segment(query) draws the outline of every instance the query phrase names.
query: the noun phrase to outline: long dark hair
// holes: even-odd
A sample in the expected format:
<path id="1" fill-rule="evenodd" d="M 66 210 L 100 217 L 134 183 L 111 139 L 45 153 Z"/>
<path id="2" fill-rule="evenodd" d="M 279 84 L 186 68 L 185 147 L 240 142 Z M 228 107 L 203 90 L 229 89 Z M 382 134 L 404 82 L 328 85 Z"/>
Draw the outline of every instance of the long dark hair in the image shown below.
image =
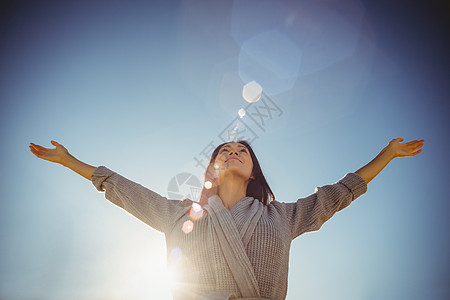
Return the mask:
<path id="1" fill-rule="evenodd" d="M 253 163 L 252 176 L 249 181 L 246 192 L 246 196 L 255 198 L 262 202 L 263 204 L 268 205 L 272 201 L 276 199 L 266 180 L 262 172 L 260 165 L 256 156 L 253 150 L 247 141 L 243 140 L 236 141 L 244 146 L 248 149 Z M 207 170 L 213 165 L 218 154 L 220 150 L 224 145 L 229 143 L 223 143 L 216 147 L 212 154 Z M 200 200 L 201 204 L 206 204 L 207 200 L 207 193 L 205 187 L 203 188 Z"/>

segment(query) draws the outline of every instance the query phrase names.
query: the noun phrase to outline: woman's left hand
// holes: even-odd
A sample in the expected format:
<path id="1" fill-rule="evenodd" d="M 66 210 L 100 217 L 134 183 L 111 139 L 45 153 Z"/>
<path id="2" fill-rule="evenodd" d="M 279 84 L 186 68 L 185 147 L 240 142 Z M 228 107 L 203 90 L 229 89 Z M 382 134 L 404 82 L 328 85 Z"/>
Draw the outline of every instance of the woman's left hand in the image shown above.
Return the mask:
<path id="1" fill-rule="evenodd" d="M 398 157 L 413 156 L 414 156 L 422 152 L 421 148 L 424 144 L 424 140 L 416 140 L 405 143 L 401 143 L 405 140 L 402 138 L 398 138 L 390 141 L 386 149 L 392 156 L 392 158 Z"/>
<path id="2" fill-rule="evenodd" d="M 398 138 L 390 141 L 388 145 L 370 162 L 355 172 L 355 173 L 359 175 L 368 183 L 393 159 L 397 157 L 414 156 L 422 152 L 421 148 L 424 144 L 424 140 L 416 140 L 406 143 L 402 143 L 404 139 L 402 138 Z"/>

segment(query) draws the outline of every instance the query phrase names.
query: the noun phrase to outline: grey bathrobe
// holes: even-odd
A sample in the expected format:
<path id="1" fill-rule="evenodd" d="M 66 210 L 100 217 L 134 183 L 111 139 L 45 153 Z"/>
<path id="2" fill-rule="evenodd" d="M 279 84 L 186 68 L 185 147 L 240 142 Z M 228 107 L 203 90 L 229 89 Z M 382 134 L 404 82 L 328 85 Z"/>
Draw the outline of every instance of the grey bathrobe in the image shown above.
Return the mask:
<path id="1" fill-rule="evenodd" d="M 165 234 L 169 269 L 173 268 L 178 274 L 179 281 L 173 291 L 174 299 L 285 299 L 287 290 L 290 242 L 305 232 L 317 230 L 338 211 L 346 207 L 367 190 L 366 182 L 357 174 L 349 173 L 336 183 L 317 188 L 314 194 L 291 203 L 273 201 L 268 205 L 264 205 L 258 200 L 251 197 L 245 197 L 229 210 L 224 207 L 221 200 L 217 195 L 209 198 L 208 204 L 201 208 L 190 200 L 170 200 L 102 166 L 96 169 L 91 178 L 97 190 L 104 191 L 107 199 L 155 229 Z"/>

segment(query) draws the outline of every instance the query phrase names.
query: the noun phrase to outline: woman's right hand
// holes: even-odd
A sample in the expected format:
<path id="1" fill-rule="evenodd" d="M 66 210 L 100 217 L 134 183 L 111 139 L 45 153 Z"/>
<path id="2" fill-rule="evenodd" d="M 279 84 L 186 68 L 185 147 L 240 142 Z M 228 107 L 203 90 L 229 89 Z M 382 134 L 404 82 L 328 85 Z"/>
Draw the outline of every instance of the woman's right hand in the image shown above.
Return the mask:
<path id="1" fill-rule="evenodd" d="M 52 149 L 46 148 L 39 145 L 33 144 L 35 143 L 30 143 L 30 151 L 39 158 L 50 161 L 56 163 L 62 164 L 70 155 L 67 149 L 62 145 L 53 140 L 52 139 L 51 144 L 55 146 L 57 148 Z"/>

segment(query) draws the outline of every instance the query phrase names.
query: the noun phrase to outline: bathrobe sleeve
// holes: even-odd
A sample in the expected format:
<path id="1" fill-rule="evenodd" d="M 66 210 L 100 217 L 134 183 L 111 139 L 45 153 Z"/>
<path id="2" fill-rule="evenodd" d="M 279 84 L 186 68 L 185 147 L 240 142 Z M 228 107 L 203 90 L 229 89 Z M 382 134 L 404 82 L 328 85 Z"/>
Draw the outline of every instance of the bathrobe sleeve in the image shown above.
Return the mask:
<path id="1" fill-rule="evenodd" d="M 298 199 L 297 202 L 285 204 L 286 213 L 291 229 L 292 239 L 306 232 L 319 230 L 323 224 L 337 212 L 348 206 L 354 200 L 367 191 L 367 183 L 357 174 L 353 173 L 349 173 L 336 183 L 316 188 L 315 193 L 305 198 Z"/>
<path id="2" fill-rule="evenodd" d="M 165 232 L 172 227 L 176 219 L 183 215 L 189 200 L 182 201 L 176 200 L 170 200 L 114 172 L 103 166 L 99 166 L 93 173 L 91 177 L 92 182 L 99 192 L 105 192 L 105 198 L 125 210 L 153 228 L 161 232 Z"/>

